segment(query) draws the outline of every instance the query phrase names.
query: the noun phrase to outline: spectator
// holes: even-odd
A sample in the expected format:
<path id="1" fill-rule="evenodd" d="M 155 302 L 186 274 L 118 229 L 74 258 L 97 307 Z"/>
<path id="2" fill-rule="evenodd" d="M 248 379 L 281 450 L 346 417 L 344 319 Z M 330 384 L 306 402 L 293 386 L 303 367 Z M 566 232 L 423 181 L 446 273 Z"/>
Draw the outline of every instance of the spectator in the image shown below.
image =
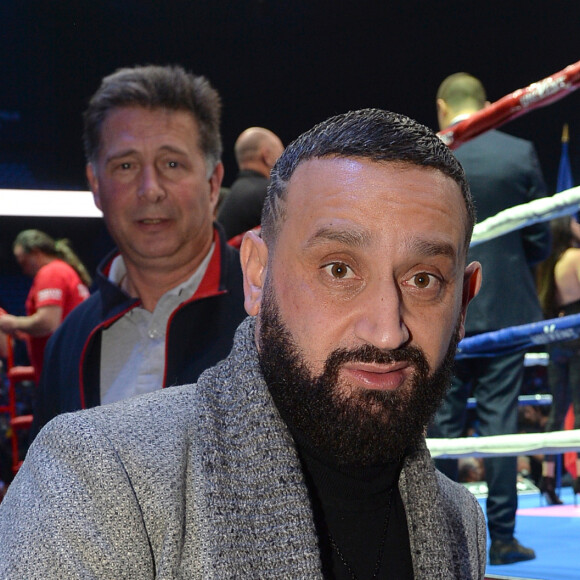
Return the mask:
<path id="1" fill-rule="evenodd" d="M 480 482 L 485 479 L 483 461 L 481 458 L 469 457 L 459 459 L 459 476 L 458 481 L 465 483 L 471 483 Z"/>
<path id="2" fill-rule="evenodd" d="M 480 244 L 470 250 L 469 258 L 481 262 L 483 270 L 482 289 L 466 320 L 466 335 L 474 335 L 543 319 L 530 267 L 547 257 L 550 250 L 550 234 L 548 225 L 537 224 Z M 524 351 L 492 357 L 466 359 L 457 362 L 451 387 L 430 431 L 431 436 L 450 438 L 460 436 L 463 428 L 467 399 L 472 394 L 477 401 L 476 413 L 480 436 L 487 436 L 517 433 L 518 399 L 524 375 Z M 456 149 L 455 155 L 462 164 L 470 184 L 479 220 L 484 220 L 507 208 L 529 202 L 546 194 L 545 185 L 533 144 L 492 129 Z M 485 474 L 489 492 L 486 504 L 488 527 L 491 539 L 490 564 L 507 564 L 535 558 L 534 551 L 521 545 L 514 536 L 517 501 L 517 461 L 515 457 L 496 457 L 484 459 Z M 437 94 L 437 110 L 440 129 L 447 128 L 489 105 L 482 82 L 467 73 L 457 73 L 443 80 Z M 453 479 L 457 479 L 457 460 L 436 460 L 436 466 Z"/>
<path id="3" fill-rule="evenodd" d="M 18 338 L 24 338 L 27 342 L 30 363 L 34 368 L 37 382 L 41 374 L 45 347 L 48 340 L 74 308 L 88 298 L 91 279 L 86 269 L 71 247 L 67 240 L 55 240 L 42 231 L 32 229 L 20 232 L 13 243 L 14 255 L 24 273 L 34 279 L 26 301 L 26 316 L 16 316 L 8 314 L 0 314 L 0 331 Z"/>
<path id="4" fill-rule="evenodd" d="M 545 317 L 548 319 L 580 313 L 580 224 L 573 218 L 566 216 L 552 221 L 553 249 L 548 259 L 538 267 L 538 290 Z M 546 427 L 547 432 L 563 430 L 565 417 L 571 403 L 574 410 L 574 429 L 580 429 L 580 338 L 574 340 L 552 344 L 549 348 L 548 382 L 552 393 L 552 403 Z M 542 465 L 542 477 L 539 488 L 550 504 L 562 504 L 555 490 L 556 486 L 555 470 L 556 460 L 555 455 L 547 455 Z M 573 494 L 580 493 L 580 460 L 577 453 L 576 468 L 577 477 L 573 481 Z"/>
<path id="5" fill-rule="evenodd" d="M 83 121 L 88 182 L 118 250 L 105 259 L 97 274 L 97 291 L 59 330 L 48 345 L 47 368 L 42 378 L 33 428 L 35 433 L 50 419 L 60 413 L 108 403 L 169 386 L 195 381 L 201 372 L 226 356 L 231 348 L 235 328 L 244 317 L 242 279 L 238 252 L 227 245 L 221 229 L 213 224 L 213 211 L 218 199 L 222 177 L 219 95 L 204 77 L 195 76 L 178 67 L 148 66 L 122 69 L 105 78 L 90 102 Z"/>
<path id="6" fill-rule="evenodd" d="M 239 172 L 219 213 L 218 220 L 224 227 L 228 240 L 253 228 L 260 225 L 262 208 L 269 182 L 270 170 L 284 149 L 283 144 L 277 136 L 267 129 L 259 127 L 252 127 L 245 130 L 237 139 L 234 150 Z"/>

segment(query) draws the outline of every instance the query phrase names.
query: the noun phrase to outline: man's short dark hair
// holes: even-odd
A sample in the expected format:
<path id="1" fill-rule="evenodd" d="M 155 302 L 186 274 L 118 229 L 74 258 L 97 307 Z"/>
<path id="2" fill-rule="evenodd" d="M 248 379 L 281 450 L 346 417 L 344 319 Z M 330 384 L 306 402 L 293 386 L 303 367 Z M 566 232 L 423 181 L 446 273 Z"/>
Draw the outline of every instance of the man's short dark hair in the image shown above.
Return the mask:
<path id="1" fill-rule="evenodd" d="M 335 116 L 317 125 L 299 137 L 286 148 L 272 170 L 270 183 L 262 214 L 262 236 L 268 244 L 274 245 L 280 228 L 285 218 L 285 209 L 288 182 L 300 163 L 316 158 L 362 158 L 377 162 L 395 162 L 437 169 L 454 180 L 460 187 L 466 205 L 467 217 L 466 244 L 469 244 L 475 219 L 475 211 L 468 183 L 462 167 L 450 150 L 432 130 L 414 120 L 403 115 L 377 109 L 363 109 Z"/>
<path id="2" fill-rule="evenodd" d="M 161 109 L 190 112 L 197 121 L 200 135 L 200 147 L 206 159 L 208 172 L 213 170 L 221 158 L 222 146 L 220 131 L 221 101 L 218 93 L 205 77 L 194 75 L 177 66 L 162 66 L 150 65 L 131 68 L 123 68 L 104 78 L 99 88 L 89 101 L 88 107 L 84 114 L 84 129 L 83 140 L 86 158 L 90 162 L 95 162 L 100 150 L 102 125 L 108 113 L 113 109 L 124 107 L 142 107 L 148 109 Z"/>

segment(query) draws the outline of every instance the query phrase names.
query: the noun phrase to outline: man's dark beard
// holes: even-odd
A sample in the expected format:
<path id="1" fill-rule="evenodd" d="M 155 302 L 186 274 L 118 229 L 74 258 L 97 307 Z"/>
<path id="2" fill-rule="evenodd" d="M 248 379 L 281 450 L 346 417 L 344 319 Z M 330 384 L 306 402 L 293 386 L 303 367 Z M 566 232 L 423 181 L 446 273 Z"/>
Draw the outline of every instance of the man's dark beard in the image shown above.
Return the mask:
<path id="1" fill-rule="evenodd" d="M 278 409 L 292 431 L 305 438 L 307 443 L 337 464 L 368 466 L 398 460 L 423 437 L 426 426 L 442 401 L 449 384 L 457 343 L 459 339 L 458 325 L 442 363 L 434 373 L 429 374 L 429 365 L 421 348 L 409 346 L 386 352 L 368 344 L 352 350 L 338 349 L 332 352 L 327 359 L 322 374 L 313 377 L 289 331 L 281 320 L 278 307 L 270 287 L 266 290 L 260 312 L 259 357 L 262 372 Z M 415 368 L 410 385 L 404 385 L 393 391 L 357 389 L 347 395 L 340 389 L 338 378 L 341 365 L 353 361 L 379 364 L 407 361 Z"/>

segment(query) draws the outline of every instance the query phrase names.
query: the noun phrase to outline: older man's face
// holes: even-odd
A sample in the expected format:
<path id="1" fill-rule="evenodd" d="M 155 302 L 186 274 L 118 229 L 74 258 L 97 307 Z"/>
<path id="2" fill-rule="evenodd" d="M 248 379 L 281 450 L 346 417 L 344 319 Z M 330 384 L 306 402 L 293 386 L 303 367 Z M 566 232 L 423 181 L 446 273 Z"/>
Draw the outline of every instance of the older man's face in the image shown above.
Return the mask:
<path id="1" fill-rule="evenodd" d="M 217 201 L 223 170 L 220 163 L 209 176 L 204 155 L 199 146 L 199 130 L 197 122 L 189 112 L 137 107 L 120 107 L 109 112 L 103 123 L 99 156 L 95 163 L 87 165 L 87 176 L 98 207 L 102 209 L 107 226 L 130 267 L 180 273 L 182 269 L 189 273 L 202 261 L 213 241 L 213 210 Z"/>
<path id="2" fill-rule="evenodd" d="M 361 159 L 332 158 L 310 160 L 299 165 L 289 183 L 286 218 L 282 226 L 272 255 L 266 261 L 267 249 L 257 240 L 249 239 L 242 255 L 246 277 L 246 305 L 250 314 L 260 313 L 258 331 L 269 338 L 259 343 L 263 351 L 283 329 L 295 365 L 315 380 L 326 374 L 334 384 L 334 395 L 343 402 L 378 396 L 368 408 L 370 415 L 383 413 L 380 400 L 398 399 L 410 401 L 419 375 L 424 383 L 441 367 L 455 340 L 463 335 L 463 322 L 467 304 L 477 291 L 479 283 L 479 267 L 476 263 L 465 268 L 466 209 L 459 186 L 438 170 L 394 163 L 378 163 Z M 268 332 L 272 325 L 280 327 L 274 333 Z"/>

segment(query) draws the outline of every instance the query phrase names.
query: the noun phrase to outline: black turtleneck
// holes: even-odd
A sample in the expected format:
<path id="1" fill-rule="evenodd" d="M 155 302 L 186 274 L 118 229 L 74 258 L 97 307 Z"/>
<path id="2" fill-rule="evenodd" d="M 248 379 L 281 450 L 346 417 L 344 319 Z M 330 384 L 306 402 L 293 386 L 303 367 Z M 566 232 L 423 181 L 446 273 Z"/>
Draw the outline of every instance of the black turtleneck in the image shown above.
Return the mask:
<path id="1" fill-rule="evenodd" d="M 324 578 L 338 580 L 364 580 L 372 578 L 396 580 L 413 579 L 413 574 L 406 515 L 397 484 L 401 466 L 399 462 L 370 467 L 338 466 L 320 456 L 299 434 L 292 430 L 298 449 L 311 499 L 315 523 L 319 539 Z M 382 541 L 384 546 L 378 574 L 374 577 Z M 331 545 L 331 536 L 339 550 Z M 388 526 L 385 532 L 387 517 Z"/>

